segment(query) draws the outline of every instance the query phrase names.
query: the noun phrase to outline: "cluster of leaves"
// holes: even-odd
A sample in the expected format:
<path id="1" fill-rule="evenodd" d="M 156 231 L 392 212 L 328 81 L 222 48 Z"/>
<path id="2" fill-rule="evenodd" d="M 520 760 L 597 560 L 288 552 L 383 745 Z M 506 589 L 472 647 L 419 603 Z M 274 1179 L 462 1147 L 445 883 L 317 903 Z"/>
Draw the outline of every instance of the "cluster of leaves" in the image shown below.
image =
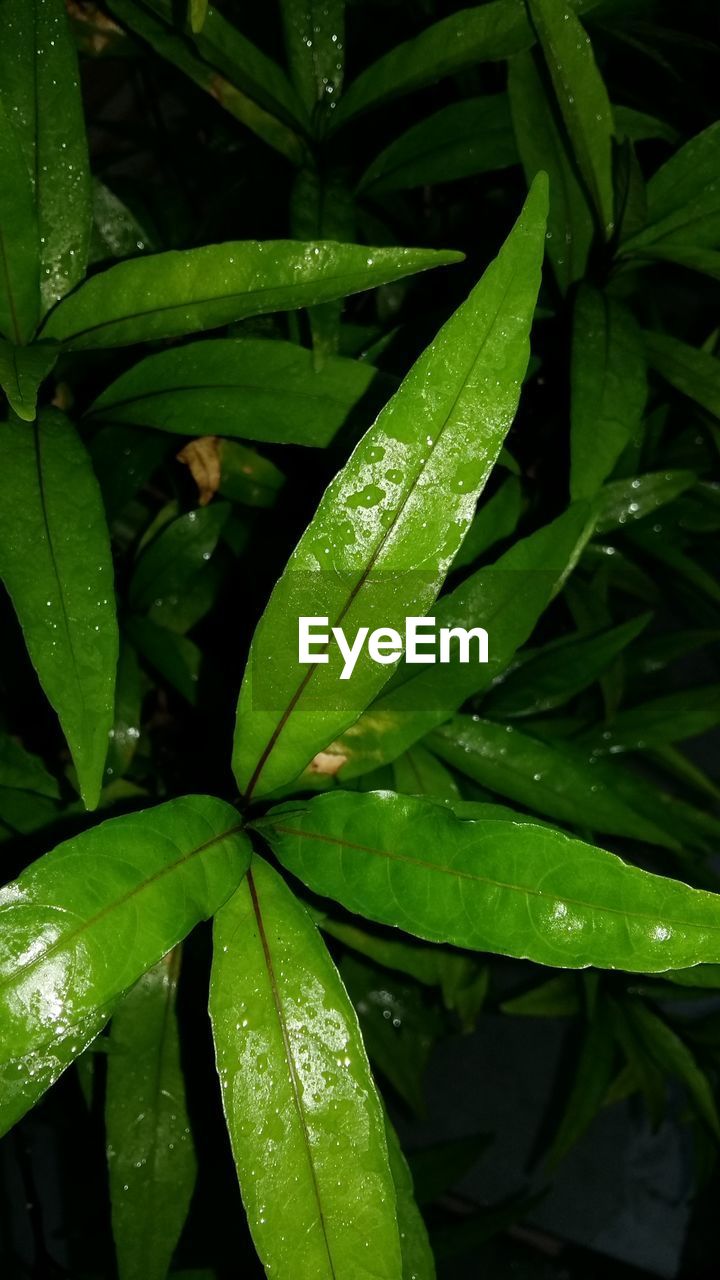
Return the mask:
<path id="1" fill-rule="evenodd" d="M 450 1025 L 471 1029 L 485 1001 L 509 1016 L 567 1016 L 577 1029 L 577 1076 L 543 1158 L 552 1169 L 607 1103 L 638 1093 L 659 1120 L 669 1077 L 682 1082 L 699 1153 L 709 1159 L 720 1131 L 715 1095 L 720 1036 L 701 999 L 720 986 L 720 898 L 711 859 L 720 827 L 717 784 L 679 744 L 716 727 L 720 685 L 711 682 L 720 606 L 709 536 L 720 527 L 715 467 L 720 438 L 720 367 L 710 313 L 720 274 L 720 124 L 701 100 L 694 118 L 660 119 L 677 74 L 664 49 L 683 40 L 656 21 L 656 0 L 497 0 L 447 14 L 381 54 L 361 4 L 347 11 L 360 68 L 344 90 L 344 0 L 286 0 L 268 13 L 168 0 L 5 1 L 0 59 L 0 381 L 6 396 L 0 541 L 3 608 L 0 827 L 8 884 L 0 893 L 0 1130 L 11 1130 L 74 1062 L 92 1113 L 103 1107 L 113 1229 L 120 1280 L 163 1280 L 170 1268 L 196 1182 L 193 1037 L 179 1035 L 178 978 L 200 1007 L 207 956 L 189 934 L 213 917 L 210 1017 L 225 1118 L 254 1247 L 273 1277 L 430 1278 L 435 1262 L 408 1168 L 367 1059 L 399 1105 L 422 1106 L 422 1071 L 433 1043 Z M 295 661 L 298 614 L 401 628 L 406 616 L 433 613 L 439 625 L 487 628 L 490 663 L 391 669 L 362 658 L 341 698 L 338 659 L 302 672 Z M 480 1150 L 463 1144 L 416 1163 L 418 1200 L 433 1205 Z M 524 961 L 520 993 L 498 996 L 494 955 Z M 651 65 L 648 96 L 627 90 L 626 58 Z M 463 1225 L 466 1243 L 493 1230 L 486 1218 Z M 685 38 L 697 63 L 711 56 L 699 36 Z M 87 72 L 84 123 L 77 50 Z M 233 744 L 230 706 L 241 682 Z"/>

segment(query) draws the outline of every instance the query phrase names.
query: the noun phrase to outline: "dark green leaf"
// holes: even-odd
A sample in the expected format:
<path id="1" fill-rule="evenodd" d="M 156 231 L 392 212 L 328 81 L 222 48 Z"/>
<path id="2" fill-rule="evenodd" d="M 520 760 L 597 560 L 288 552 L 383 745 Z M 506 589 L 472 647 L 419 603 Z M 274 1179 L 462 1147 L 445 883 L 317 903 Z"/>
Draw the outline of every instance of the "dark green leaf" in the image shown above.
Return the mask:
<path id="1" fill-rule="evenodd" d="M 56 779 L 51 776 L 40 759 L 28 751 L 15 739 L 4 733 L 0 733 L 0 787 L 33 793 L 55 799 L 59 798 L 59 787 Z"/>
<path id="2" fill-rule="evenodd" d="M 693 486 L 697 478 L 693 472 L 684 470 L 653 472 L 608 483 L 599 491 L 595 505 L 597 516 L 596 531 L 600 533 L 610 532 L 620 527 L 643 519 Z"/>
<path id="3" fill-rule="evenodd" d="M 347 727 L 380 690 L 390 671 L 363 654 L 350 679 L 340 686 L 341 659 L 336 648 L 327 665 L 302 668 L 296 665 L 298 616 L 325 616 L 354 636 L 355 624 L 404 627 L 407 614 L 420 615 L 431 605 L 472 518 L 477 496 L 487 479 L 515 413 L 528 357 L 528 337 L 537 295 L 547 206 L 546 181 L 537 182 L 515 227 L 476 288 L 418 360 L 399 389 L 326 492 L 269 603 L 256 633 L 238 705 L 233 769 L 241 789 L 248 794 L 265 794 L 291 781 L 332 738 Z"/>
<path id="4" fill-rule="evenodd" d="M 699 1066 L 691 1051 L 673 1029 L 644 1003 L 638 1000 L 629 1000 L 625 1002 L 625 1011 L 641 1045 L 664 1076 L 669 1075 L 679 1079 L 684 1085 L 697 1111 L 716 1136 L 720 1139 L 720 1121 L 710 1081 Z"/>
<path id="5" fill-rule="evenodd" d="M 683 146 L 657 171 L 648 184 L 648 225 L 623 245 L 623 253 L 654 256 L 655 250 L 678 246 L 681 250 L 716 249 L 720 246 L 720 185 L 717 180 L 720 163 L 720 122 L 716 122 Z"/>
<path id="6" fill-rule="evenodd" d="M 545 1157 L 546 1168 L 553 1169 L 581 1138 L 603 1106 L 608 1089 L 612 1081 L 616 1058 L 616 1049 L 605 1003 L 601 1003 L 589 1019 L 584 1029 L 574 1075 L 560 1122 Z"/>
<path id="7" fill-rule="evenodd" d="M 8 491 L 0 509 L 0 573 L 16 609 L 31 658 L 47 696 L 58 715 L 76 766 L 83 799 L 89 809 L 97 804 L 113 714 L 118 643 L 111 554 L 100 492 L 85 451 L 71 423 L 56 410 L 44 410 L 33 427 L 12 420 L 3 425 L 3 470 Z"/>
<path id="8" fill-rule="evenodd" d="M 621 711 L 604 727 L 584 736 L 582 744 L 596 754 L 612 753 L 660 746 L 690 738 L 716 727 L 720 720 L 720 685 L 711 685 L 669 694 Z"/>
<path id="9" fill-rule="evenodd" d="M 283 865 L 316 892 L 341 902 L 348 910 L 431 940 L 521 957 L 552 966 L 617 968 L 650 973 L 720 957 L 720 897 L 627 865 L 613 855 L 552 830 L 519 821 L 467 822 L 429 801 L 377 792 L 364 795 L 336 792 L 319 796 L 302 805 L 292 802 L 274 809 L 258 825 Z"/>
<path id="10" fill-rule="evenodd" d="M 453 562 L 453 570 L 465 567 L 479 558 L 497 542 L 509 536 L 514 532 L 523 510 L 523 499 L 522 488 L 516 477 L 510 475 L 490 499 L 480 504 L 463 543 Z"/>
<path id="11" fill-rule="evenodd" d="M 213 914 L 236 888 L 249 862 L 249 843 L 240 830 L 236 812 L 222 801 L 207 797 L 187 797 L 142 813 L 113 819 L 59 846 L 36 862 L 0 892 L 3 944 L 0 971 L 0 1130 L 10 1128 L 96 1036 L 108 1018 L 118 997 L 201 920 Z"/>
<path id="12" fill-rule="evenodd" d="M 243 885 L 215 918 L 210 1008 L 225 1114 L 251 1231 L 262 1262 L 280 1280 L 309 1276 L 324 1280 L 352 1274 L 359 1280 L 396 1280 L 401 1273 L 394 1187 L 389 1166 L 381 1105 L 372 1080 L 354 1012 L 324 945 L 306 911 L 270 866 L 256 858 Z"/>
<path id="13" fill-rule="evenodd" d="M 647 113 L 630 107 L 614 105 L 613 112 L 618 136 L 625 137 L 634 142 L 652 139 L 659 139 L 672 144 L 678 140 L 678 131 L 670 124 Z"/>
<path id="14" fill-rule="evenodd" d="M 223 496 L 241 504 L 256 507 L 272 507 L 277 500 L 280 491 L 285 483 L 285 476 L 272 462 L 248 446 L 227 440 L 221 440 L 217 442 L 218 459 L 220 472 L 219 491 Z"/>
<path id="15" fill-rule="evenodd" d="M 675 388 L 701 405 L 720 419 L 720 360 L 708 352 L 691 346 L 668 335 L 660 333 L 645 333 L 646 353 L 650 366 Z"/>
<path id="16" fill-rule="evenodd" d="M 37 234 L 37 217 L 30 174 L 22 148 L 11 124 L 4 104 L 0 100 L 0 166 L 3 176 L 0 192 L 0 331 L 8 340 L 8 355 L 3 357 L 3 367 L 13 349 L 12 345 L 27 342 L 31 337 L 38 320 L 40 303 L 39 283 L 40 277 L 39 249 Z M 2 387 L 7 390 L 15 379 L 3 368 Z"/>
<path id="17" fill-rule="evenodd" d="M 215 502 L 208 506 L 193 510 L 168 523 L 142 552 L 131 579 L 128 595 L 131 606 L 142 613 L 166 596 L 179 596 L 186 589 L 194 575 L 205 567 L 215 549 L 230 510 L 229 503 Z"/>
<path id="18" fill-rule="evenodd" d="M 126 620 L 125 629 L 128 638 L 143 658 L 174 688 L 193 706 L 197 701 L 199 676 L 202 659 L 202 652 L 193 641 L 147 618 L 131 617 Z"/>
<path id="19" fill-rule="evenodd" d="M 449 251 L 383 248 L 377 249 L 326 242 L 303 244 L 293 241 L 245 241 L 151 255 L 119 263 L 92 277 L 52 312 L 43 327 L 42 337 L 55 339 L 76 350 L 130 344 L 219 327 L 249 316 L 301 307 L 362 291 L 422 270 L 459 261 L 463 255 Z"/>
<path id="20" fill-rule="evenodd" d="M 320 106 L 328 111 L 334 110 L 342 88 L 345 38 L 345 0 L 280 0 L 287 56 L 293 82 L 310 118 Z"/>
<path id="21" fill-rule="evenodd" d="M 121 646 L 117 669 L 114 721 L 111 731 L 105 770 L 106 780 L 123 777 L 127 771 L 139 743 L 141 722 L 142 696 L 141 678 L 136 653 L 132 646 L 123 642 Z"/>
<path id="22" fill-rule="evenodd" d="M 14 346 L 0 338 L 0 384 L 6 395 L 11 409 L 24 421 L 31 422 L 35 419 L 37 395 L 40 385 L 52 369 L 57 359 L 58 349 L 53 343 L 34 343 L 26 347 Z M 0 232 L 0 253 L 3 237 Z"/>
<path id="23" fill-rule="evenodd" d="M 402 1280 L 435 1280 L 435 1265 L 424 1222 L 416 1202 L 413 1185 L 413 1178 L 394 1129 L 386 1114 L 385 1127 L 389 1161 L 396 1194 L 397 1216 L 402 1256 Z"/>
<path id="24" fill-rule="evenodd" d="M 186 1105 L 175 1005 L 180 962 L 180 947 L 173 949 L 136 984 L 120 1003 L 113 1016 L 109 1043 L 105 1116 L 112 1219 L 120 1280 L 165 1280 L 174 1249 L 185 1221 L 196 1176 L 196 1164 Z"/>

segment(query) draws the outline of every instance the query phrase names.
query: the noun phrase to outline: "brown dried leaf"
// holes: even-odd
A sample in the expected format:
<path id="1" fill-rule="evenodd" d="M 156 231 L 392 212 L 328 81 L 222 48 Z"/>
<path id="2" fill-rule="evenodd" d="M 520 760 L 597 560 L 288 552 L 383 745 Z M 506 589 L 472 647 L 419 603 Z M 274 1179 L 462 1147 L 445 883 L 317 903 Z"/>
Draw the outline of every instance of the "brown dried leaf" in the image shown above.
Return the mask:
<path id="1" fill-rule="evenodd" d="M 342 753 L 319 752 L 313 759 L 308 767 L 309 774 L 320 774 L 330 776 L 334 776 L 346 761 L 348 757 Z"/>
<path id="2" fill-rule="evenodd" d="M 219 448 L 219 436 L 206 436 L 192 441 L 177 454 L 177 460 L 188 466 L 198 488 L 199 496 L 198 500 L 201 507 L 207 505 L 218 490 L 221 478 L 221 468 Z"/>

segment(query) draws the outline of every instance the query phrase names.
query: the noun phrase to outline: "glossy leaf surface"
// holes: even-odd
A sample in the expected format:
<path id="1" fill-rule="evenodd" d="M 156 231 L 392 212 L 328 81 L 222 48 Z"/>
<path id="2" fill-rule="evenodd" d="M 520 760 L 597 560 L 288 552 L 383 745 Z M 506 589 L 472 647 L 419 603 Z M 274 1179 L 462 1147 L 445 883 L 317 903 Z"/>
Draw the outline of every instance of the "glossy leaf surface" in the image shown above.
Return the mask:
<path id="1" fill-rule="evenodd" d="M 116 264 L 96 275 L 53 311 L 43 327 L 42 336 L 57 340 L 76 350 L 130 344 L 214 328 L 254 315 L 292 309 L 346 296 L 428 268 L 455 263 L 463 256 L 449 251 L 379 248 L 331 243 L 303 244 L 293 241 L 244 241 L 151 255 Z"/>
<path id="2" fill-rule="evenodd" d="M 467 822 L 428 801 L 381 792 L 358 795 L 338 792 L 320 796 L 302 805 L 291 802 L 277 808 L 258 824 L 281 862 L 314 891 L 338 901 L 349 910 L 428 939 L 531 959 L 538 963 L 566 967 L 600 967 L 652 972 L 715 958 L 720 954 L 720 897 L 629 866 L 613 855 L 553 830 L 522 822 Z"/>
<path id="3" fill-rule="evenodd" d="M 501 169 L 516 163 L 518 159 L 507 97 L 503 93 L 463 100 L 442 109 L 409 129 L 383 150 L 368 167 L 359 184 L 360 189 L 399 190 L 456 180 L 475 174 Z"/>
<path id="4" fill-rule="evenodd" d="M 108 1165 L 113 1228 L 120 1280 L 165 1280 L 174 1249 L 185 1221 L 196 1177 L 196 1161 L 189 1127 L 175 1004 L 180 963 L 180 948 L 175 948 L 139 980 L 114 1011 L 109 1041 L 105 1115 Z"/>
<path id="5" fill-rule="evenodd" d="M 217 434 L 271 442 L 326 446 L 377 377 L 371 365 L 341 357 L 327 357 L 319 370 L 314 367 L 312 353 L 290 342 L 257 339 L 211 339 L 148 356 L 111 384 L 95 401 L 90 415 L 118 423 L 129 423 L 195 436 L 201 413 L 207 416 Z"/>
<path id="6" fill-rule="evenodd" d="M 598 493 L 595 507 L 597 514 L 596 531 L 600 533 L 611 532 L 622 526 L 640 521 L 694 486 L 696 478 L 693 472 L 682 470 L 669 470 L 662 472 L 652 472 L 607 483 Z"/>
<path id="7" fill-rule="evenodd" d="M 268 605 L 255 638 L 239 702 L 234 755 L 234 771 L 241 790 L 262 795 L 293 779 L 316 753 L 353 721 L 384 684 L 390 671 L 364 655 L 344 689 L 339 683 L 339 652 L 325 666 L 303 668 L 288 659 L 297 652 L 297 615 L 326 616 L 354 636 L 356 623 L 403 627 L 407 614 L 422 614 L 433 601 L 471 520 L 477 496 L 484 485 L 514 416 L 528 357 L 528 337 L 539 285 L 547 201 L 545 180 L 536 183 L 519 221 L 474 291 L 429 346 L 325 494 Z"/>
<path id="8" fill-rule="evenodd" d="M 510 475 L 491 498 L 480 504 L 463 543 L 453 562 L 453 571 L 470 565 L 498 541 L 508 537 L 514 532 L 523 510 L 523 497 L 521 485 L 515 476 Z"/>
<path id="9" fill-rule="evenodd" d="M 3 13 L 3 35 L 0 63 L 4 107 L 15 131 L 33 187 L 37 221 L 36 251 L 40 262 L 40 289 L 44 312 L 83 278 L 87 261 L 91 218 L 91 194 L 87 147 L 75 48 L 63 0 L 6 0 Z M 25 233 L 32 237 L 35 221 L 31 218 Z"/>
<path id="10" fill-rule="evenodd" d="M 140 556 L 130 583 L 128 597 L 132 607 L 142 612 L 166 596 L 179 596 L 187 589 L 194 575 L 206 568 L 230 513 L 230 504 L 217 501 L 208 506 L 192 510 L 169 522 L 150 543 Z"/>
<path id="11" fill-rule="evenodd" d="M 584 743 L 591 746 L 594 753 L 603 754 L 663 745 L 684 740 L 708 731 L 720 723 L 720 684 L 685 690 L 622 709 L 605 727 L 585 736 Z"/>
<path id="12" fill-rule="evenodd" d="M 293 82 L 310 118 L 319 106 L 329 112 L 335 109 L 342 88 L 345 38 L 345 0 L 280 0 L 284 28 L 286 49 Z"/>
<path id="13" fill-rule="evenodd" d="M 210 1005 L 218 1068 L 228 1128 L 245 1205 L 256 1248 L 267 1270 L 282 1280 L 303 1275 L 331 1279 L 340 1275 L 352 1280 L 399 1280 L 401 1269 L 393 1180 L 390 1172 L 381 1105 L 369 1071 L 355 1013 L 327 951 L 304 908 L 269 865 L 256 858 L 244 883 L 215 919 Z"/>
<path id="14" fill-rule="evenodd" d="M 639 429 L 647 395 L 643 342 L 639 327 L 625 305 L 586 284 L 579 291 L 575 302 L 571 374 L 571 497 L 576 498 L 591 498 L 611 473 L 621 453 Z"/>
<path id="15" fill-rule="evenodd" d="M 72 424 L 55 410 L 44 410 L 34 427 L 12 420 L 2 426 L 2 455 L 8 495 L 0 508 L 0 573 L 16 609 L 31 658 L 45 692 L 58 715 L 73 756 L 85 805 L 92 809 L 97 802 L 112 720 L 118 643 L 111 554 L 101 495 L 85 450 Z"/>
<path id="16" fill-rule="evenodd" d="M 0 891 L 3 947 L 0 962 L 0 1131 L 9 1129 L 102 1029 L 118 997 L 200 921 L 217 910 L 237 886 L 249 862 L 249 842 L 239 829 L 236 811 L 222 801 L 206 797 L 188 797 L 139 814 L 112 819 L 56 847 Z"/>
<path id="17" fill-rule="evenodd" d="M 7 346 L 12 352 L 12 345 L 27 342 L 32 335 L 38 320 L 40 267 L 37 239 L 37 216 L 30 173 L 21 145 L 10 122 L 4 102 L 0 101 L 0 163 L 4 176 L 0 189 L 0 332 L 9 340 Z M 6 373 L 2 380 L 3 390 L 12 384 Z"/>

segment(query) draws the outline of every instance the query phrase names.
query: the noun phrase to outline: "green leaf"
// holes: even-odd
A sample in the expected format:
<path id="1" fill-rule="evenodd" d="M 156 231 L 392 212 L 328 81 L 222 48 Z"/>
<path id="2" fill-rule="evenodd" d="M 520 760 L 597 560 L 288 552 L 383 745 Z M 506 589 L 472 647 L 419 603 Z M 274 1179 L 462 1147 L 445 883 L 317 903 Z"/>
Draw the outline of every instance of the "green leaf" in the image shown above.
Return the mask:
<path id="1" fill-rule="evenodd" d="M 22 421 L 31 422 L 35 419 L 37 395 L 40 385 L 53 368 L 57 358 L 58 348 L 53 343 L 34 343 L 26 347 L 13 345 L 0 338 L 0 384 L 7 397 L 10 407 Z"/>
<path id="2" fill-rule="evenodd" d="M 202 660 L 202 652 L 192 640 L 161 625 L 148 618 L 134 616 L 127 619 L 124 627 L 125 633 L 140 655 L 175 689 L 193 706 L 197 702 L 199 677 Z"/>
<path id="3" fill-rule="evenodd" d="M 435 1265 L 424 1222 L 415 1199 L 412 1175 L 393 1126 L 385 1114 L 385 1131 L 391 1172 L 395 1188 L 398 1224 L 402 1255 L 402 1280 L 435 1280 Z"/>
<path id="4" fill-rule="evenodd" d="M 641 1000 L 626 1000 L 624 1004 L 625 1013 L 640 1043 L 655 1065 L 665 1077 L 669 1075 L 681 1081 L 697 1111 L 716 1137 L 720 1139 L 720 1122 L 711 1084 L 690 1050 L 671 1027 Z"/>
<path id="5" fill-rule="evenodd" d="M 552 978 L 529 990 L 502 1002 L 500 1008 L 503 1013 L 513 1016 L 545 1017 L 573 1017 L 580 1013 L 581 1007 L 577 977 L 564 974 Z"/>
<path id="6" fill-rule="evenodd" d="M 210 505 L 188 512 L 167 524 L 143 551 L 138 561 L 129 585 L 128 597 L 131 608 L 143 613 L 163 597 L 181 595 L 197 572 L 205 567 L 215 549 L 230 510 L 229 503 L 214 502 Z"/>
<path id="7" fill-rule="evenodd" d="M 133 256 L 145 250 L 151 251 L 156 248 L 153 234 L 114 192 L 100 180 L 94 179 L 92 189 L 93 224 L 91 236 L 90 263 L 102 262 L 108 258 L 123 258 Z"/>
<path id="8" fill-rule="evenodd" d="M 666 242 L 662 241 L 653 245 L 651 251 L 646 256 L 652 259 L 671 262 L 706 275 L 715 280 L 720 280 L 720 251 L 712 249 L 699 248 L 676 241 L 671 238 Z"/>
<path id="9" fill-rule="evenodd" d="M 546 965 L 577 968 L 592 966 L 650 973 L 716 959 L 720 952 L 720 897 L 627 865 L 614 855 L 553 830 L 518 821 L 465 822 L 430 801 L 377 792 L 365 794 L 335 792 L 316 797 L 302 806 L 293 801 L 278 807 L 257 824 L 283 865 L 314 891 L 342 903 L 346 909 L 429 940 L 529 959 Z"/>
<path id="10" fill-rule="evenodd" d="M 0 166 L 3 176 L 0 192 L 0 331 L 11 343 L 20 344 L 29 341 L 37 323 L 40 303 L 40 269 L 36 211 L 30 174 L 20 143 L 11 125 L 4 104 L 0 100 Z M 11 383 L 3 369 L 2 385 L 5 390 Z M 0 70 L 2 66 L 2 56 L 0 52 Z"/>
<path id="11" fill-rule="evenodd" d="M 554 1169 L 584 1134 L 602 1108 L 608 1089 L 612 1082 L 616 1058 L 616 1049 L 606 1006 L 602 1001 L 590 1017 L 584 1029 L 573 1078 L 561 1119 L 545 1157 L 545 1165 L 548 1170 Z"/>
<path id="12" fill-rule="evenodd" d="M 555 820 L 607 833 L 674 847 L 674 842 L 664 829 L 648 819 L 621 796 L 615 783 L 615 771 L 610 764 L 590 759 L 590 753 L 542 742 L 513 728 L 474 717 L 458 717 L 432 736 L 431 747 L 445 760 L 490 790 Z"/>
<path id="13" fill-rule="evenodd" d="M 96 807 L 113 716 L 118 640 L 110 547 L 100 492 L 86 452 L 71 423 L 56 410 L 43 410 L 33 427 L 11 420 L 3 425 L 3 469 L 7 486 L 6 500 L 0 506 L 0 573 L 18 614 L 27 647 L 45 693 L 57 713 L 73 757 L 86 807 Z"/>
<path id="14" fill-rule="evenodd" d="M 565 294 L 573 283 L 584 276 L 594 229 L 592 212 L 539 72 L 537 56 L 530 51 L 511 58 L 509 63 L 508 90 L 513 124 L 517 146 L 528 183 L 540 169 L 547 171 L 550 182 L 550 198 L 547 239 L 547 251 L 561 292 Z"/>
<path id="15" fill-rule="evenodd" d="M 287 56 L 293 83 L 311 120 L 318 110 L 328 112 L 334 110 L 342 89 L 345 39 L 345 0 L 280 0 Z"/>
<path id="16" fill-rule="evenodd" d="M 648 225 L 623 245 L 623 253 L 654 256 L 656 249 L 667 249 L 672 245 L 694 250 L 720 248 L 720 184 L 716 181 L 720 162 L 720 120 L 684 144 L 655 174 L 648 184 Z"/>
<path id="17" fill-rule="evenodd" d="M 30 753 L 14 738 L 5 733 L 0 733 L 0 788 L 9 788 L 55 799 L 59 798 L 59 788 L 57 780 L 51 776 L 38 756 Z"/>
<path id="18" fill-rule="evenodd" d="M 274 506 L 285 481 L 285 476 L 271 461 L 245 445 L 227 440 L 221 440 L 216 443 L 220 471 L 219 492 L 232 501 L 248 506 L 265 508 Z"/>
<path id="19" fill-rule="evenodd" d="M 599 491 L 595 505 L 597 516 L 596 531 L 600 533 L 613 531 L 619 527 L 642 520 L 695 485 L 697 477 L 693 472 L 685 470 L 654 472 L 610 482 Z"/>
<path id="20" fill-rule="evenodd" d="M 310 242 L 327 240 L 350 243 L 358 240 L 354 199 L 345 169 L 324 165 L 320 171 L 314 163 L 307 165 L 298 173 L 291 196 L 291 232 L 295 239 Z M 315 368 L 320 368 L 326 358 L 339 352 L 343 301 L 339 300 L 311 308 L 308 314 L 312 338 Z"/>
<path id="21" fill-rule="evenodd" d="M 136 494 L 146 483 L 165 458 L 172 447 L 173 442 L 161 435 L 130 426 L 116 425 L 101 425 L 89 442 L 88 447 L 94 470 L 98 478 L 108 519 L 112 522 L 121 514 Z"/>
<path id="22" fill-rule="evenodd" d="M 419 1204 L 432 1204 L 462 1180 L 476 1165 L 492 1141 L 488 1135 L 480 1133 L 439 1143 L 412 1152 L 411 1163 L 416 1198 Z"/>
<path id="23" fill-rule="evenodd" d="M 197 36 L 202 30 L 208 15 L 208 0 L 188 0 L 188 18 L 191 30 Z"/>
<path id="24" fill-rule="evenodd" d="M 646 332 L 644 336 L 647 359 L 651 367 L 676 389 L 697 402 L 716 417 L 720 418 L 720 360 L 708 352 L 691 346 L 666 334 Z"/>
<path id="25" fill-rule="evenodd" d="M 662 696 L 623 710 L 616 714 L 608 724 L 583 736 L 583 746 L 588 748 L 595 754 L 615 753 L 654 747 L 685 740 L 715 728 L 720 721 L 720 685 L 708 685 Z"/>
<path id="26" fill-rule="evenodd" d="M 510 475 L 490 499 L 480 503 L 464 541 L 453 562 L 452 569 L 457 570 L 473 563 L 496 543 L 508 537 L 514 532 L 523 510 L 523 498 L 522 487 L 516 476 Z"/>
<path id="27" fill-rule="evenodd" d="M 87 262 L 91 221 L 91 192 L 87 147 L 76 53 L 63 0 L 6 0 L 3 16 L 3 39 L 0 51 L 0 82 L 3 86 L 4 108 L 15 131 L 33 187 L 37 221 L 31 217 L 26 232 L 30 238 L 37 229 L 36 253 L 40 264 L 40 289 L 43 312 L 83 279 Z"/>
<path id="28" fill-rule="evenodd" d="M 501 719 L 538 714 L 561 706 L 572 697 L 595 682 L 605 670 L 648 624 L 651 614 L 644 614 L 621 625 L 589 634 L 581 633 L 552 642 L 540 649 L 526 651 L 509 671 L 504 679 L 492 688 L 483 704 L 483 710 L 492 717 Z"/>
<path id="29" fill-rule="evenodd" d="M 568 4 L 558 4 L 556 0 L 526 0 L 528 11 L 533 22 L 570 140 L 577 165 L 593 201 L 604 236 L 609 239 L 614 226 L 614 202 L 612 172 L 613 116 L 605 85 L 596 64 L 589 37 Z"/>
<path id="30" fill-rule="evenodd" d="M 678 131 L 674 126 L 650 114 L 627 106 L 615 105 L 613 109 L 617 135 L 635 142 L 654 139 L 658 139 L 672 144 L 678 141 Z"/>
<path id="31" fill-rule="evenodd" d="M 256 632 L 238 706 L 233 768 L 240 788 L 248 794 L 265 794 L 294 779 L 317 752 L 351 723 L 385 683 L 389 671 L 364 655 L 350 680 L 339 685 L 339 652 L 323 667 L 296 668 L 298 615 L 325 616 L 354 635 L 353 623 L 403 626 L 406 615 L 424 613 L 434 599 L 471 520 L 477 496 L 486 481 L 513 418 L 528 357 L 528 336 L 539 286 L 547 197 L 545 179 L 538 181 L 514 230 L 478 285 L 422 355 L 326 493 L 273 595 Z"/>
<path id="32" fill-rule="evenodd" d="M 190 797 L 170 802 L 143 813 L 112 819 L 56 847 L 0 891 L 3 943 L 0 972 L 0 1129 L 3 1133 L 14 1124 L 97 1035 L 109 1017 L 116 999 L 200 921 L 214 913 L 236 888 L 249 862 L 249 845 L 232 807 L 211 797 Z"/>
<path id="33" fill-rule="evenodd" d="M 443 108 L 410 128 L 391 143 L 372 161 L 358 184 L 358 190 L 386 191 L 399 190 L 452 181 L 514 165 L 518 160 L 507 96 L 503 93 L 463 100 Z"/>
<path id="34" fill-rule="evenodd" d="M 460 10 L 437 22 L 382 56 L 354 80 L 346 90 L 333 122 L 336 128 L 361 112 L 460 72 L 473 69 L 482 61 L 501 61 L 534 44 L 535 36 L 524 6 L 512 0 L 493 0 L 493 2 Z M 573 0 L 574 6 L 580 12 L 593 8 L 597 0 Z"/>
<path id="35" fill-rule="evenodd" d="M 364 1280 L 399 1280 L 401 1269 L 394 1189 L 388 1161 L 382 1108 L 371 1077 L 354 1011 L 327 951 L 304 908 L 269 865 L 256 858 L 241 888 L 215 917 L 210 1009 L 225 1113 L 248 1220 L 261 1262 L 280 1280 L 295 1280 L 299 1275 L 330 1279 L 341 1275 Z"/>
<path id="36" fill-rule="evenodd" d="M 109 1042 L 105 1114 L 112 1220 L 120 1280 L 164 1280 L 188 1210 L 196 1175 L 196 1165 L 187 1112 L 175 1005 L 181 953 L 179 947 L 172 950 L 139 981 L 118 1005 L 112 1020 Z"/>
<path id="37" fill-rule="evenodd" d="M 141 726 L 142 694 L 141 676 L 136 653 L 132 646 L 122 641 L 117 669 L 114 719 L 106 761 L 105 776 L 108 781 L 114 778 L 122 778 L 128 769 L 139 743 Z"/>
<path id="38" fill-rule="evenodd" d="M 452 775 L 438 759 L 419 745 L 399 756 L 393 763 L 395 790 L 409 794 L 427 794 L 443 799 L 459 798 L 459 789 Z"/>
<path id="39" fill-rule="evenodd" d="M 414 676 L 407 667 L 345 734 L 327 749 L 341 765 L 343 781 L 393 760 L 460 708 L 467 699 L 487 688 L 531 635 L 536 623 L 573 568 L 593 528 L 585 504 L 570 508 L 560 518 L 516 543 L 495 564 L 477 571 L 436 604 L 436 626 L 484 626 L 492 638 L 487 665 L 453 663 L 424 667 Z"/>
<path id="40" fill-rule="evenodd" d="M 265 339 L 211 339 L 151 355 L 121 376 L 98 397 L 90 411 L 91 417 L 119 423 L 132 423 L 181 434 L 196 434 L 199 421 L 209 420 L 218 434 L 277 443 L 290 443 L 320 447 L 327 446 L 378 375 L 367 363 L 340 357 L 328 357 L 317 370 L 310 352 L 290 342 Z"/>
<path id="41" fill-rule="evenodd" d="M 570 491 L 573 499 L 593 497 L 612 471 L 621 454 L 639 429 L 647 397 L 644 350 L 641 332 L 631 313 L 618 301 L 588 285 L 583 285 L 577 293 L 574 312 L 571 376 L 571 464 Z"/>
<path id="42" fill-rule="evenodd" d="M 42 336 L 55 339 L 76 350 L 130 344 L 219 327 L 250 316 L 296 308 L 349 295 L 425 269 L 460 261 L 463 255 L 449 251 L 370 248 L 326 242 L 303 244 L 293 241 L 246 241 L 206 246 L 184 251 L 169 251 L 116 264 L 92 277 L 55 309 L 44 324 Z"/>

